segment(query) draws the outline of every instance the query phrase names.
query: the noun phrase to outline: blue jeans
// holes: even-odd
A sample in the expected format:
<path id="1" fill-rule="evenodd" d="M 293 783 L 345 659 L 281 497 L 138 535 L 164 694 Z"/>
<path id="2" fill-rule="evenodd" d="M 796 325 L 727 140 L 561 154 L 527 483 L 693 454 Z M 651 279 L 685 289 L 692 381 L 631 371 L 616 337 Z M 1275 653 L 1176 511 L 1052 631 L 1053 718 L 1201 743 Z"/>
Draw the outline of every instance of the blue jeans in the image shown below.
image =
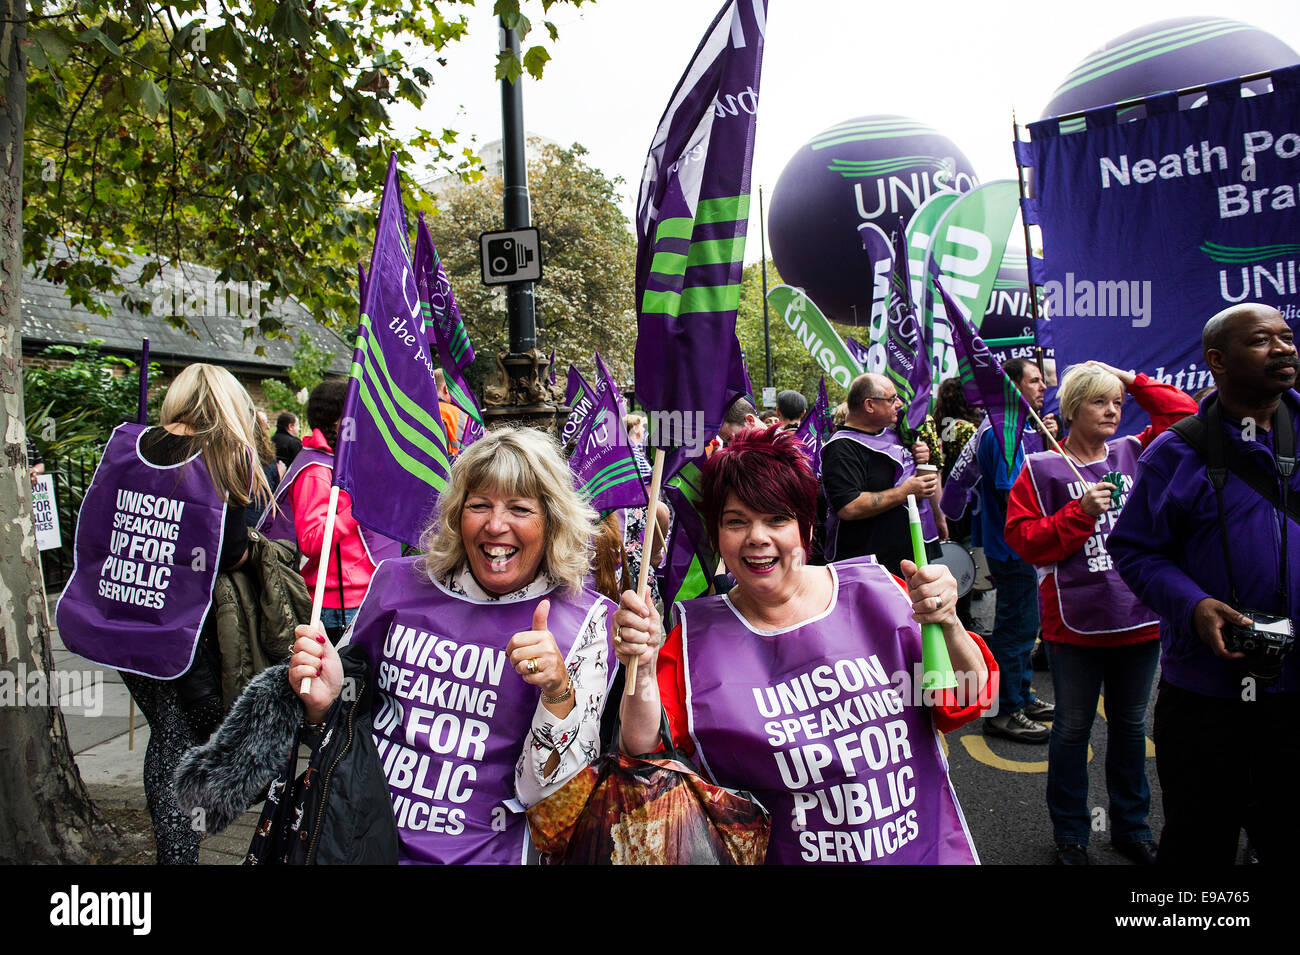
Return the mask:
<path id="1" fill-rule="evenodd" d="M 1104 684 L 1106 718 L 1108 725 L 1105 768 L 1109 807 L 1109 827 L 1112 843 L 1152 841 L 1153 836 L 1147 822 L 1150 805 L 1150 791 L 1146 773 L 1146 713 L 1159 653 L 1158 639 L 1124 646 L 1097 647 L 1047 642 L 1056 707 L 1049 745 L 1049 764 L 1046 796 L 1056 844 L 1088 845 L 1092 819 L 1088 805 L 1088 781 L 1087 752 L 1099 695 Z"/>
<path id="2" fill-rule="evenodd" d="M 1036 572 L 1031 564 L 1019 559 L 1007 562 L 986 558 L 996 590 L 996 606 L 993 632 L 986 642 L 1000 669 L 1000 687 L 997 713 L 1005 715 L 1025 707 L 1031 698 L 1030 683 L 1033 673 L 1030 660 L 1039 625 L 1039 609 Z"/>
<path id="3" fill-rule="evenodd" d="M 321 623 L 331 638 L 331 642 L 336 643 L 358 612 L 359 608 L 321 608 Z"/>

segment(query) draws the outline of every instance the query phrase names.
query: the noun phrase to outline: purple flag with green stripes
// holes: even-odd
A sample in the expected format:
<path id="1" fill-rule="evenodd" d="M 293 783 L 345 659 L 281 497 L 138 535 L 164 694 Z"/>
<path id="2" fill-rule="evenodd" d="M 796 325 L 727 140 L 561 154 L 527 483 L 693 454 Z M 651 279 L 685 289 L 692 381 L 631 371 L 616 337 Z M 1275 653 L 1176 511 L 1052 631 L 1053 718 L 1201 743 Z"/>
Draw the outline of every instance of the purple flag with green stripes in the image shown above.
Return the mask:
<path id="1" fill-rule="evenodd" d="M 894 266 L 890 281 L 891 287 L 885 348 L 887 364 L 886 372 L 904 405 L 898 424 L 899 434 L 906 445 L 912 442 L 915 431 L 921 427 L 928 412 L 931 387 L 931 348 L 913 301 L 904 223 L 901 217 L 892 238 Z"/>
<path id="2" fill-rule="evenodd" d="M 585 379 L 575 365 L 571 364 L 569 369 L 566 396 L 566 403 L 569 407 L 570 411 L 561 432 L 561 446 L 566 445 L 572 439 L 576 437 L 583 424 L 596 406 L 596 391 Z"/>
<path id="3" fill-rule="evenodd" d="M 667 544 L 667 557 L 662 575 L 661 591 L 667 608 L 676 602 L 701 596 L 710 588 L 719 557 L 712 547 L 701 512 L 700 467 L 697 460 L 688 459 L 678 451 L 673 454 L 681 459 L 676 474 L 663 487 L 663 496 L 673 512 L 672 528 Z M 665 470 L 670 466 L 666 461 Z"/>
<path id="4" fill-rule="evenodd" d="M 464 377 L 446 332 L 449 327 L 458 326 L 467 349 L 468 344 L 447 276 L 441 265 L 436 248 L 420 213 L 413 261 L 420 300 L 426 338 L 433 347 L 435 361 L 442 371 L 451 401 L 471 420 L 465 425 L 462 449 L 484 434 L 483 418 L 472 391 Z M 454 315 L 454 322 L 448 319 L 448 314 Z"/>
<path id="5" fill-rule="evenodd" d="M 824 377 L 822 376 L 819 385 L 818 395 L 813 405 L 796 431 L 796 438 L 807 448 L 814 473 L 820 477 L 821 455 L 821 448 L 834 431 L 834 427 Z"/>
<path id="6" fill-rule="evenodd" d="M 1008 473 L 1014 473 L 1016 451 L 1029 418 L 1029 408 L 1023 397 L 975 330 L 964 307 L 954 300 L 944 287 L 936 267 L 931 269 L 930 278 L 941 297 L 953 334 L 954 347 L 957 355 L 959 376 L 967 403 L 984 407 L 1006 463 Z"/>
<path id="7" fill-rule="evenodd" d="M 362 305 L 358 338 L 340 425 L 334 482 L 351 496 L 352 513 L 360 523 L 380 533 L 415 546 L 439 494 L 445 488 L 449 470 L 446 435 L 439 415 L 430 344 L 425 333 L 420 299 L 411 255 L 395 155 L 391 157 L 380 208 L 372 257 Z"/>
<path id="8" fill-rule="evenodd" d="M 748 390 L 735 326 L 750 201 L 750 177 L 765 28 L 766 0 L 728 0 L 710 25 L 673 94 L 651 142 L 638 198 L 636 220 L 638 240 L 636 279 L 638 334 L 635 362 L 636 392 L 640 402 L 651 414 L 653 443 L 661 447 L 683 444 L 687 427 L 715 434 L 729 405 Z"/>
<path id="9" fill-rule="evenodd" d="M 448 351 L 458 370 L 463 370 L 474 360 L 475 354 L 466 332 L 459 309 L 445 270 L 425 224 L 423 212 L 418 215 L 417 236 L 417 269 L 424 277 L 429 289 L 431 312 L 430 316 L 437 324 Z M 419 261 L 420 251 L 426 244 L 429 258 Z"/>
<path id="10" fill-rule="evenodd" d="M 592 506 L 603 513 L 626 507 L 646 507 L 647 501 L 646 490 L 624 428 L 614 392 L 607 387 L 599 397 L 594 411 L 588 415 L 578 434 L 575 448 L 569 459 L 569 465 L 575 476 L 575 485 Z"/>

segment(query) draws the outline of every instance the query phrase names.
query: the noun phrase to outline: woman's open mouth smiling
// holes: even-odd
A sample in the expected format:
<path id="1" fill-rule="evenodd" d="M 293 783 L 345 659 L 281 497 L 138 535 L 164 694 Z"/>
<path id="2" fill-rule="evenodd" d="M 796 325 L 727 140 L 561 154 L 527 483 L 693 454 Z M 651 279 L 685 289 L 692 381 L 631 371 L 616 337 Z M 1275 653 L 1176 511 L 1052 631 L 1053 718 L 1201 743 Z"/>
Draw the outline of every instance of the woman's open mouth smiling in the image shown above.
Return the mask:
<path id="1" fill-rule="evenodd" d="M 519 551 L 518 547 L 506 545 L 481 545 L 480 549 L 487 559 L 489 568 L 494 572 L 504 571 L 509 565 L 510 561 Z"/>

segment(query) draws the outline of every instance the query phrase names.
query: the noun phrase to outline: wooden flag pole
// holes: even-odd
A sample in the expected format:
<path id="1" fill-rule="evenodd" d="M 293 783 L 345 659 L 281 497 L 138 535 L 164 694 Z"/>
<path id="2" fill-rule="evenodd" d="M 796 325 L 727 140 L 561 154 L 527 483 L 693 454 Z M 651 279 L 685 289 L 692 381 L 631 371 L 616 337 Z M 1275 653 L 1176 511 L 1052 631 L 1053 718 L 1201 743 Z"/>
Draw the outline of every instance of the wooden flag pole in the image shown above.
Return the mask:
<path id="1" fill-rule="evenodd" d="M 636 593 L 645 600 L 650 566 L 650 558 L 653 535 L 657 526 L 657 513 L 665 455 L 663 447 L 656 447 L 651 482 L 648 495 L 647 520 L 643 536 L 641 562 Z M 633 657 L 627 668 L 625 696 L 634 695 L 638 663 L 638 659 Z"/>
<path id="2" fill-rule="evenodd" d="M 1055 450 L 1059 452 L 1078 479 L 1086 486 L 1090 483 L 1082 475 L 1061 446 L 1046 427 L 1041 419 L 1026 402 L 1026 408 L 1041 432 L 1051 443 Z"/>
<path id="3" fill-rule="evenodd" d="M 339 489 L 338 485 L 332 484 L 330 491 L 326 522 L 320 551 L 325 561 L 318 568 L 309 629 L 315 630 L 320 621 L 328 568 L 328 562 L 335 523 Z M 311 677 L 306 677 L 301 683 L 300 696 L 307 697 L 310 691 Z M 342 566 L 339 573 L 342 577 Z"/>

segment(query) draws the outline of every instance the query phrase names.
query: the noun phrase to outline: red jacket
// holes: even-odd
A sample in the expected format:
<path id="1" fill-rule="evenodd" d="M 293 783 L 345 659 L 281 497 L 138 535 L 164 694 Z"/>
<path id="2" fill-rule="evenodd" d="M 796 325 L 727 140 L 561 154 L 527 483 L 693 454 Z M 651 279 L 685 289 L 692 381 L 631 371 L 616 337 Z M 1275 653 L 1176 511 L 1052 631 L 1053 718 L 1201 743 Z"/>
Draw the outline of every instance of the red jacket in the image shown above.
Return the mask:
<path id="1" fill-rule="evenodd" d="M 660 650 L 657 660 L 656 679 L 662 704 L 667 715 L 674 744 L 684 752 L 694 754 L 694 744 L 688 733 L 688 715 L 686 709 L 685 669 L 682 658 L 681 628 L 680 623 L 668 636 Z M 976 634 L 970 634 L 978 646 L 988 669 L 988 679 L 977 703 L 961 707 L 946 698 L 945 703 L 931 708 L 935 726 L 940 732 L 948 733 L 977 718 L 991 707 L 998 694 L 999 669 L 996 661 L 984 642 Z M 906 592 L 906 584 L 895 576 L 895 580 Z M 950 696 L 953 691 L 944 691 Z"/>
<path id="2" fill-rule="evenodd" d="M 1055 514 L 1043 515 L 1027 468 L 1023 468 L 1011 491 L 1008 500 L 1005 538 L 1009 546 L 1027 562 L 1040 566 L 1052 565 L 1064 560 L 1084 546 L 1094 531 L 1096 518 L 1087 516 L 1078 500 L 1073 500 Z M 1089 646 L 1118 646 L 1159 639 L 1158 624 L 1107 634 L 1082 634 L 1067 628 L 1062 620 L 1054 573 L 1048 572 L 1039 583 L 1042 635 L 1045 640 Z M 1148 413 L 1153 423 L 1137 436 L 1144 449 L 1160 434 L 1182 418 L 1197 411 L 1195 400 L 1172 385 L 1160 383 L 1140 373 L 1128 389 L 1142 409 Z"/>
<path id="3" fill-rule="evenodd" d="M 359 525 L 352 516 L 350 495 L 344 491 L 339 492 L 333 538 L 326 567 L 327 573 L 323 607 L 353 609 L 359 606 L 367 590 L 375 568 L 361 539 Z M 300 472 L 291 490 L 298 546 L 308 560 L 302 569 L 302 575 L 312 593 L 317 581 L 333 471 L 315 465 Z M 320 430 L 316 429 L 303 439 L 303 447 L 333 454 L 332 449 Z M 342 559 L 342 586 L 340 592 L 339 555 Z"/>

